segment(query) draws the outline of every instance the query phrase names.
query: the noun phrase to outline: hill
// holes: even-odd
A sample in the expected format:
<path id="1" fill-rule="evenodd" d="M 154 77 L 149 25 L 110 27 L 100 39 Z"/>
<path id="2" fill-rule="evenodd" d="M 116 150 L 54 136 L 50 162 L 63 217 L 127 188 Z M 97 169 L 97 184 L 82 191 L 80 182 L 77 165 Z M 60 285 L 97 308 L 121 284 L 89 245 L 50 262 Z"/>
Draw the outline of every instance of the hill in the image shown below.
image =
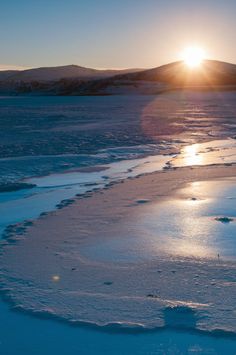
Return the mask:
<path id="1" fill-rule="evenodd" d="M 26 70 L 16 73 L 6 79 L 0 82 L 0 92 L 4 92 L 19 94 L 60 95 L 97 95 L 132 94 L 158 94 L 170 90 L 185 89 L 210 90 L 236 90 L 236 65 L 228 63 L 212 60 L 205 60 L 199 67 L 190 69 L 184 62 L 176 62 L 147 70 L 131 69 L 119 71 L 113 70 L 99 70 L 75 66 L 70 66 L 50 68 L 42 68 Z"/>
<path id="2" fill-rule="evenodd" d="M 15 70 L 3 70 L 5 71 L 0 71 L 0 81 L 6 80 L 20 72 L 21 71 Z"/>
<path id="3" fill-rule="evenodd" d="M 66 65 L 68 66 L 46 67 L 36 68 L 19 71 L 0 71 L 0 80 L 7 80 L 12 82 L 16 82 L 23 81 L 23 82 L 38 81 L 42 82 L 47 81 L 57 81 L 61 79 L 95 79 L 108 77 L 113 76 L 119 74 L 123 74 L 138 70 L 138 69 L 112 70 L 102 70 L 94 69 L 83 67 L 76 65 Z"/>
<path id="4" fill-rule="evenodd" d="M 179 89 L 185 89 L 218 90 L 236 90 L 236 65 L 228 63 L 212 60 L 205 60 L 198 68 L 190 68 L 183 62 L 175 62 L 155 68 L 147 70 L 115 76 L 116 77 L 89 82 L 85 84 L 80 84 L 77 89 L 73 94 L 126 94 L 130 93 L 147 94 L 153 94 L 160 93 L 164 91 Z"/>
<path id="5" fill-rule="evenodd" d="M 236 65 L 224 62 L 212 60 L 206 60 L 198 67 L 194 68 L 190 68 L 183 62 L 178 62 L 172 63 L 159 67 L 139 72 L 121 76 L 120 75 L 119 79 L 126 79 L 138 81 L 142 80 L 147 81 L 155 81 L 168 83 L 172 84 L 183 85 L 206 85 L 217 84 L 221 85 L 236 84 Z"/>

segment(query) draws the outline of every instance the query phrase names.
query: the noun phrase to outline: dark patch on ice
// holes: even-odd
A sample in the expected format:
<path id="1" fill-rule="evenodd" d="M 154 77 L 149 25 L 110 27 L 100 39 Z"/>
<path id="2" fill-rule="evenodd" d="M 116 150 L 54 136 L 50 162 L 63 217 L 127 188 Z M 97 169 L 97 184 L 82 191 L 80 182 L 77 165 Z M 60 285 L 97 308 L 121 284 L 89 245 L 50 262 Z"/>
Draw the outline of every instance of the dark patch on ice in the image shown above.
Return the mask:
<path id="1" fill-rule="evenodd" d="M 31 189 L 37 186 L 35 184 L 23 183 L 5 183 L 1 185 L 0 186 L 0 193 L 9 192 L 14 192 L 20 190 L 29 189 Z"/>
<path id="2" fill-rule="evenodd" d="M 224 224 L 227 224 L 234 221 L 234 219 L 229 217 L 216 217 L 215 220 L 220 222 Z"/>
<path id="3" fill-rule="evenodd" d="M 48 214 L 48 212 L 43 212 L 41 213 L 40 213 L 39 217 L 42 218 L 47 216 Z"/>
<path id="4" fill-rule="evenodd" d="M 150 202 L 150 200 L 146 199 L 139 199 L 141 200 L 137 200 L 136 203 L 140 204 L 144 204 Z"/>
<path id="5" fill-rule="evenodd" d="M 73 199 L 66 199 L 64 200 L 63 200 L 58 204 L 56 206 L 57 209 L 61 209 L 74 203 L 76 201 Z"/>
<path id="6" fill-rule="evenodd" d="M 96 186 L 99 184 L 95 182 L 93 183 L 85 183 L 84 185 L 85 187 Z"/>
<path id="7" fill-rule="evenodd" d="M 109 286 L 113 284 L 113 282 L 111 281 L 105 281 L 104 284 L 105 285 Z"/>
<path id="8" fill-rule="evenodd" d="M 158 298 L 158 296 L 154 294 L 150 294 L 152 293 L 146 295 L 148 296 L 145 297 L 151 298 L 155 298 L 153 299 Z"/>
<path id="9" fill-rule="evenodd" d="M 19 223 L 13 224 L 8 225 L 5 229 L 3 233 L 3 238 L 6 239 L 7 239 L 13 243 L 14 242 L 17 240 L 17 236 L 24 235 L 28 227 L 32 226 L 33 225 L 33 221 L 29 220 L 25 220 L 25 221 Z"/>
<path id="10" fill-rule="evenodd" d="M 177 328 L 181 327 L 182 328 L 196 328 L 197 320 L 194 310 L 188 307 L 184 306 L 176 306 L 174 307 L 168 307 L 164 310 L 164 314 L 165 326 Z"/>

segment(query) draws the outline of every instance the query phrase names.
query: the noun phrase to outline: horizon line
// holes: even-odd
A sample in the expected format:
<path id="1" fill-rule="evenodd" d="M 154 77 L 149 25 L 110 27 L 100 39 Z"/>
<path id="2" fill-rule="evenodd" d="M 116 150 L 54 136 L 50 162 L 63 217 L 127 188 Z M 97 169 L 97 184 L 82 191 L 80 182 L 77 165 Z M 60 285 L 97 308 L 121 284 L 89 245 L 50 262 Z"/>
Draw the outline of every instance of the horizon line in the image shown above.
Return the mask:
<path id="1" fill-rule="evenodd" d="M 26 66 L 14 65 L 0 64 L 0 72 L 3 71 L 21 71 L 45 68 L 55 68 L 73 66 L 77 66 L 82 68 L 98 70 L 104 71 L 115 70 L 119 71 L 120 70 L 130 70 L 128 69 L 135 70 L 133 69 L 142 70 L 146 70 L 163 66 L 176 63 L 178 62 L 182 62 L 184 60 L 175 60 L 177 61 L 168 62 L 157 66 L 147 67 L 135 67 L 137 66 L 131 67 L 90 67 L 85 65 L 85 66 L 78 64 L 64 64 L 60 65 L 44 66 L 34 66 L 30 67 Z M 231 64 L 236 65 L 234 62 L 221 60 L 209 58 L 206 58 L 202 61 L 214 61 Z"/>

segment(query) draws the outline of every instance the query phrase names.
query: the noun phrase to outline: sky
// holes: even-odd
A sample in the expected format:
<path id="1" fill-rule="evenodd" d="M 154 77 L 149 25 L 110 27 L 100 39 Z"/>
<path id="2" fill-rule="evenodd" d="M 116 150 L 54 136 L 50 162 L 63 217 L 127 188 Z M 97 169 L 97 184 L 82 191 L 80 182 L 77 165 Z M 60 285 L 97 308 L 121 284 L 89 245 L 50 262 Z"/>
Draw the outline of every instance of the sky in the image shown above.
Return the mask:
<path id="1" fill-rule="evenodd" d="M 188 46 L 197 45 L 205 50 L 209 59 L 214 59 L 236 63 L 236 0 L 130 0 L 7 0 L 0 3 L 0 69 L 8 69 L 75 64 L 83 66 L 97 68 L 149 68 L 179 60 L 182 52 Z"/>

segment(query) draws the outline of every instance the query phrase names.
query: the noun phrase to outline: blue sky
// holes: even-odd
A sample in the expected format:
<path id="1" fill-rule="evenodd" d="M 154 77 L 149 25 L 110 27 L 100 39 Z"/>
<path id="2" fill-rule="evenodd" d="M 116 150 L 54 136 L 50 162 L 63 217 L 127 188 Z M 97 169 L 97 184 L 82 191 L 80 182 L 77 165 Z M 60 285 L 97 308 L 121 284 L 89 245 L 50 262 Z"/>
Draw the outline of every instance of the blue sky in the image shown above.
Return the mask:
<path id="1" fill-rule="evenodd" d="M 0 9 L 0 42 L 1 46 L 0 59 L 0 67 L 22 66 L 29 67 L 75 64 L 89 67 L 104 68 L 152 67 L 178 60 L 181 52 L 185 47 L 196 44 L 205 49 L 209 58 L 223 60 L 236 63 L 236 1 L 204 0 L 195 1 L 187 0 L 71 0 L 38 0 L 5 0 Z"/>

